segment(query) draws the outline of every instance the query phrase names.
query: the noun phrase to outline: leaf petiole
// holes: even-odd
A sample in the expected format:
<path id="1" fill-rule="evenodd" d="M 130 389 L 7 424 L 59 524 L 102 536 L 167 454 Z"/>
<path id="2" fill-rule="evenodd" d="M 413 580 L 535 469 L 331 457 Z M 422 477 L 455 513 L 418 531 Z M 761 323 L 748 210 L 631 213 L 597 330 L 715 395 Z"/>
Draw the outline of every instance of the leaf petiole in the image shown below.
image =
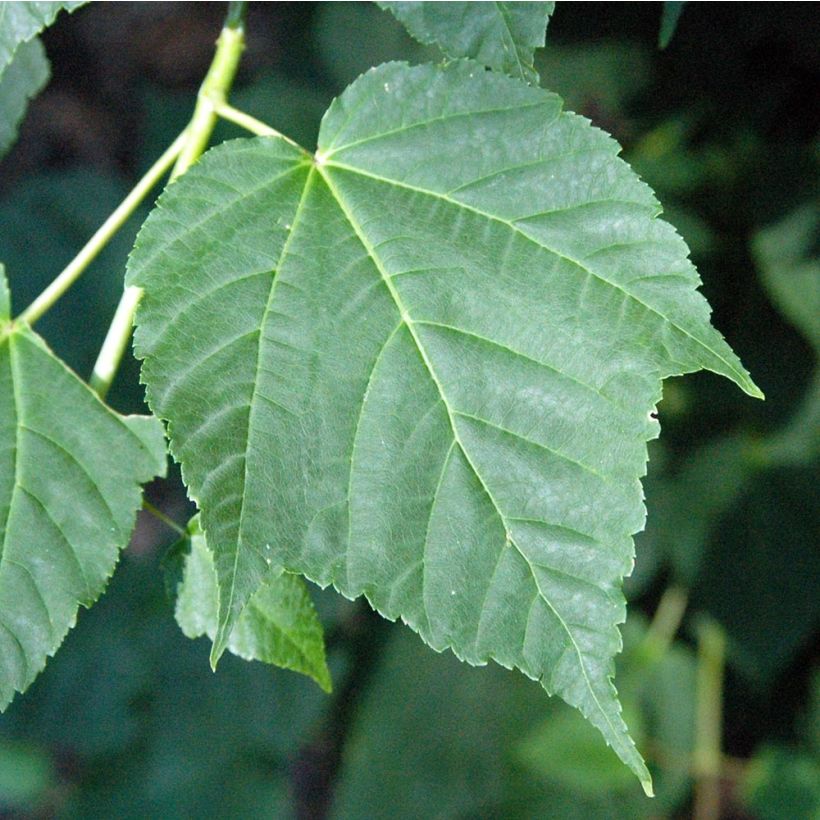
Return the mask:
<path id="1" fill-rule="evenodd" d="M 293 140 L 265 123 L 250 115 L 226 103 L 216 106 L 216 114 L 220 117 L 258 136 L 277 136 L 306 153 L 305 149 Z"/>
<path id="2" fill-rule="evenodd" d="M 171 182 L 185 172 L 205 150 L 217 121 L 217 109 L 226 104 L 225 100 L 233 82 L 244 46 L 244 33 L 240 13 L 236 25 L 226 24 L 219 37 L 213 60 L 200 89 L 192 118 L 187 128 L 174 144 L 177 148 L 168 164 L 174 163 L 170 178 Z M 105 396 L 113 381 L 130 338 L 134 316 L 143 291 L 139 287 L 126 287 L 118 305 L 91 375 L 90 384 L 101 398 Z M 242 4 L 233 4 L 231 13 L 235 16 L 233 6 L 241 11 Z"/>
<path id="3" fill-rule="evenodd" d="M 97 393 L 100 398 L 104 399 L 113 381 L 126 348 L 130 337 L 134 314 L 142 294 L 142 289 L 133 287 L 126 287 L 119 302 L 94 366 L 89 382 L 91 388 Z"/>

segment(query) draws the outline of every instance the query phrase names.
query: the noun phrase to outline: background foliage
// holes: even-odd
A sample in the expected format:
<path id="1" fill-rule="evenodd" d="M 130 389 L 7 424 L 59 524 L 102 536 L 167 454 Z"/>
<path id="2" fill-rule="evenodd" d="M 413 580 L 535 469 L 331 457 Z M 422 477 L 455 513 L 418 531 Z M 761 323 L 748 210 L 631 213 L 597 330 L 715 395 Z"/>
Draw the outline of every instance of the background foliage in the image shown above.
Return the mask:
<path id="1" fill-rule="evenodd" d="M 802 4 L 689 5 L 666 51 L 656 50 L 661 8 L 655 4 L 558 4 L 535 66 L 543 84 L 620 139 L 627 158 L 653 188 L 693 251 L 718 326 L 768 397 L 755 403 L 708 373 L 667 382 L 659 414 L 664 434 L 650 452 L 647 532 L 637 537 L 637 567 L 627 586 L 631 607 L 618 674 L 625 707 L 655 774 L 658 798 L 651 803 L 580 717 L 527 681 L 498 669 L 472 670 L 335 594 L 312 592 L 327 633 L 334 694 L 328 698 L 306 677 L 225 656 L 216 676 L 207 667 L 208 641 L 185 639 L 175 622 L 158 563 L 177 535 L 145 516 L 106 594 L 79 624 L 36 683 L 0 721 L 0 806 L 10 816 L 601 817 L 690 816 L 697 625 L 711 615 L 728 635 L 722 792 L 725 816 L 808 818 L 820 811 L 820 678 L 816 671 L 817 584 L 818 331 L 817 201 L 817 14 Z M 79 10 L 43 36 L 54 80 L 29 109 L 18 144 L 0 166 L 0 249 L 19 308 L 43 288 L 185 124 L 223 12 L 221 4 L 113 4 Z M 410 41 L 394 18 L 371 4 L 250 4 L 249 48 L 234 101 L 309 146 L 330 99 L 365 69 L 386 59 L 425 60 L 435 53 Z M 133 232 L 125 231 L 37 329 L 69 364 L 87 376 L 113 310 Z M 666 653 L 648 653 L 647 622 L 670 584 L 688 591 L 689 605 L 678 639 Z M 149 497 L 180 523 L 189 517 L 184 496 L 174 476 L 149 488 Z M 122 413 L 142 410 L 134 362 L 124 368 L 109 398 Z M 77 312 L 83 315 L 83 334 L 71 330 Z"/>

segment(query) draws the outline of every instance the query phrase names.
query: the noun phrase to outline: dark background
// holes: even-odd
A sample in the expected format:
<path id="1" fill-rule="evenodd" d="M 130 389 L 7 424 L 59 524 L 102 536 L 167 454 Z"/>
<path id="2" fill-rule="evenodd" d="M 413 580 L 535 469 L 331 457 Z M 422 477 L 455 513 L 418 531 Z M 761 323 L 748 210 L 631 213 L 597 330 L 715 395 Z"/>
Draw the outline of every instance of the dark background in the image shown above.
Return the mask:
<path id="1" fill-rule="evenodd" d="M 691 816 L 698 637 L 708 618 L 727 636 L 720 816 L 728 818 L 816 818 L 820 809 L 820 680 L 816 661 L 820 566 L 817 490 L 820 322 L 817 183 L 820 44 L 817 6 L 797 3 L 689 3 L 668 49 L 657 49 L 660 3 L 558 3 L 539 62 L 542 83 L 617 138 L 691 248 L 718 326 L 768 397 L 758 403 L 709 373 L 668 381 L 660 410 L 663 438 L 650 449 L 647 531 L 637 537 L 637 566 L 626 587 L 631 604 L 617 680 L 629 721 L 656 776 L 657 800 L 643 799 L 637 783 L 579 717 L 520 676 L 495 667 L 475 671 L 424 647 L 415 635 L 328 591 L 314 595 L 326 626 L 335 690 L 331 697 L 295 674 L 227 657 L 215 676 L 209 670 L 207 641 L 188 642 L 177 628 L 158 564 L 175 534 L 145 514 L 102 602 L 86 613 L 36 683 L 0 719 L 0 815 L 11 817 L 496 817 L 615 818 Z M 0 164 L 0 249 L 18 312 L 55 276 L 186 123 L 226 8 L 222 3 L 105 3 L 62 16 L 44 36 L 54 78 L 30 108 L 17 144 Z M 363 70 L 387 59 L 438 60 L 437 53 L 413 44 L 394 20 L 371 4 L 250 3 L 247 46 L 232 102 L 311 148 L 327 103 Z M 88 376 L 121 290 L 125 259 L 146 207 L 115 240 L 64 300 L 37 325 L 50 344 L 83 376 Z M 647 662 L 647 624 L 670 587 L 690 602 L 673 646 Z M 182 525 L 191 511 L 176 478 L 152 485 L 148 496 Z M 110 398 L 121 411 L 141 408 L 137 365 L 125 363 Z M 215 140 L 241 135 L 221 125 Z"/>

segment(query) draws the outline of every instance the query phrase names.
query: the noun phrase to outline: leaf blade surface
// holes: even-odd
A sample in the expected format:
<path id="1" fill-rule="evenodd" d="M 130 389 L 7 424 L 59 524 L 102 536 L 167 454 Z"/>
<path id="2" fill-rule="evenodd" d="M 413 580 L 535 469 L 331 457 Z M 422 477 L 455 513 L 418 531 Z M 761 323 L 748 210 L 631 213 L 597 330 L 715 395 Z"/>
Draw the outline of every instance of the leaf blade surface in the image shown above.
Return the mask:
<path id="1" fill-rule="evenodd" d="M 758 393 L 739 362 L 712 325 L 684 244 L 671 227 L 660 221 L 655 197 L 617 156 L 618 145 L 582 118 L 562 112 L 559 98 L 465 62 L 446 67 L 382 65 L 353 84 L 325 114 L 314 164 L 276 138 L 249 140 L 217 148 L 167 193 L 143 230 L 130 263 L 129 281 L 146 289 L 135 338 L 153 411 L 170 421 L 170 436 L 214 551 L 221 595 L 217 657 L 244 605 L 265 575 L 265 558 L 353 598 L 363 594 L 388 619 L 402 618 L 438 651 L 449 647 L 463 660 L 518 668 L 583 711 L 649 788 L 648 774 L 625 729 L 610 676 L 625 607 L 619 584 L 633 562 L 632 536 L 645 521 L 639 478 L 645 473 L 646 441 L 658 433 L 652 414 L 664 377 L 707 367 Z M 252 336 L 249 352 L 187 387 L 190 370 L 210 361 L 228 333 Z M 259 279 L 255 293 L 233 306 L 224 295 Z M 241 394 L 243 410 L 239 426 L 222 423 Z M 202 285 L 223 295 L 200 314 Z M 228 459 L 241 463 L 241 473 L 226 479 Z"/>
<path id="2" fill-rule="evenodd" d="M 16 691 L 25 691 L 75 623 L 79 605 L 90 606 L 102 592 L 122 549 L 127 544 L 141 500 L 140 485 L 165 471 L 165 447 L 162 426 L 154 417 L 122 416 L 109 409 L 57 358 L 28 326 L 9 323 L 7 290 L 3 271 L 0 267 L 0 494 L 0 707 L 5 708 Z"/>

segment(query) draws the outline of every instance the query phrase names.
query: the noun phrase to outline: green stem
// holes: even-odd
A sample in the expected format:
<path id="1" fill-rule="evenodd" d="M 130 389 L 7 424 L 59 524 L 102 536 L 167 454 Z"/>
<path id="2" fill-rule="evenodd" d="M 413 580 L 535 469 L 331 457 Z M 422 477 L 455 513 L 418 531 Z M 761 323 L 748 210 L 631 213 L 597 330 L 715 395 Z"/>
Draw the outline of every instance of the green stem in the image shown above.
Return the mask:
<path id="1" fill-rule="evenodd" d="M 41 318 L 80 276 L 132 214 L 152 189 L 170 168 L 180 154 L 186 139 L 186 135 L 184 131 L 147 172 L 123 201 L 96 232 L 77 255 L 45 290 L 19 315 L 18 320 L 32 325 Z"/>
<path id="2" fill-rule="evenodd" d="M 642 650 L 649 662 L 654 662 L 661 659 L 665 654 L 673 641 L 678 630 L 687 607 L 688 597 L 687 591 L 681 587 L 673 585 L 667 588 L 662 596 L 646 634 L 642 642 Z"/>
<path id="3" fill-rule="evenodd" d="M 693 766 L 695 777 L 695 797 L 693 815 L 694 820 L 718 820 L 720 813 L 720 791 L 723 681 L 726 646 L 725 635 L 721 627 L 709 619 L 699 625 L 698 634 L 697 704 Z"/>
<path id="4" fill-rule="evenodd" d="M 275 136 L 279 137 L 306 154 L 309 153 L 293 140 L 265 123 L 250 115 L 234 107 L 227 103 L 223 103 L 217 107 L 216 112 L 218 116 L 237 125 L 254 134 L 261 136 Z"/>
<path id="5" fill-rule="evenodd" d="M 235 76 L 244 46 L 244 32 L 240 22 L 236 27 L 230 24 L 237 10 L 230 8 L 228 20 L 220 35 L 213 60 L 200 89 L 192 118 L 184 133 L 184 138 L 170 177 L 171 182 L 185 172 L 201 155 L 207 146 L 217 121 L 217 109 L 224 106 Z M 106 395 L 116 374 L 130 338 L 134 317 L 142 292 L 140 288 L 126 287 L 115 313 L 91 376 L 90 382 L 93 389 L 102 397 Z"/>
<path id="6" fill-rule="evenodd" d="M 90 377 L 89 384 L 99 397 L 104 399 L 114 379 L 129 341 L 135 312 L 143 291 L 136 287 L 126 287 L 118 305 Z"/>
<path id="7" fill-rule="evenodd" d="M 204 152 L 217 121 L 217 108 L 226 103 L 228 93 L 235 77 L 241 55 L 244 48 L 244 31 L 241 26 L 237 28 L 229 27 L 223 28 L 217 43 L 216 51 L 213 60 L 199 91 L 195 108 L 190 124 L 187 130 L 188 138 L 174 167 L 171 178 L 174 179 L 186 171 Z"/>

